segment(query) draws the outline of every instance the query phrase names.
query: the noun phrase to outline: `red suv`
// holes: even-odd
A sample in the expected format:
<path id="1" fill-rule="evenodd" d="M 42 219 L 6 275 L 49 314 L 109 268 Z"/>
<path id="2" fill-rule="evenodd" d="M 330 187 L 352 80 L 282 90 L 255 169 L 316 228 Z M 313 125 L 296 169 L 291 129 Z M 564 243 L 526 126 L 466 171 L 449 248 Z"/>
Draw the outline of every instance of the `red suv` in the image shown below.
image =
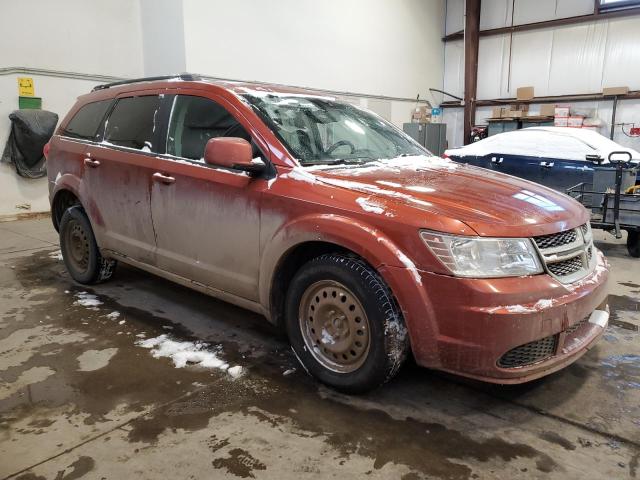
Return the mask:
<path id="1" fill-rule="evenodd" d="M 47 148 L 51 209 L 67 270 L 78 283 L 91 284 L 111 278 L 118 260 L 259 313 L 286 330 L 294 350 L 304 367 L 321 381 L 343 391 L 362 392 L 384 383 L 397 372 L 409 351 L 420 365 L 495 383 L 518 383 L 540 377 L 568 365 L 592 347 L 607 326 L 607 266 L 604 256 L 593 246 L 588 212 L 569 197 L 528 181 L 434 157 L 395 127 L 376 115 L 322 93 L 260 84 L 213 81 L 187 75 L 106 84 L 81 97 L 59 127 Z"/>

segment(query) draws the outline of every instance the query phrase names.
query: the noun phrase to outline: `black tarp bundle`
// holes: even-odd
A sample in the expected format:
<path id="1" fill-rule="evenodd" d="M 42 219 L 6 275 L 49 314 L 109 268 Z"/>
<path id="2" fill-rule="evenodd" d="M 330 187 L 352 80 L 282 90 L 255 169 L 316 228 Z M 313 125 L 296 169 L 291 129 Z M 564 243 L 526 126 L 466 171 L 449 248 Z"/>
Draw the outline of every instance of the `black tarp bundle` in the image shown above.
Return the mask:
<path id="1" fill-rule="evenodd" d="M 43 153 L 43 148 L 53 134 L 58 121 L 58 115 L 51 111 L 35 110 L 17 110 L 8 115 L 11 122 L 11 131 L 8 141 L 8 149 L 9 159 L 14 165 L 18 174 L 23 177 L 30 178 L 38 178 L 46 175 L 46 165 Z"/>

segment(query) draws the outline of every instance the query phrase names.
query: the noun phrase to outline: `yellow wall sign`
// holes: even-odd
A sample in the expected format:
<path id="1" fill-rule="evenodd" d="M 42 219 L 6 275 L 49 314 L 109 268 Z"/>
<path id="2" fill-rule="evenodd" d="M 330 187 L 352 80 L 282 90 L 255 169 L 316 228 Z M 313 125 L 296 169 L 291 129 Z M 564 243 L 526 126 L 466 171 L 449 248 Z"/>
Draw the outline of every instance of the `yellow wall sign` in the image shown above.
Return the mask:
<path id="1" fill-rule="evenodd" d="M 33 78 L 29 77 L 18 77 L 19 96 L 31 96 L 29 97 L 35 96 L 35 91 Z"/>

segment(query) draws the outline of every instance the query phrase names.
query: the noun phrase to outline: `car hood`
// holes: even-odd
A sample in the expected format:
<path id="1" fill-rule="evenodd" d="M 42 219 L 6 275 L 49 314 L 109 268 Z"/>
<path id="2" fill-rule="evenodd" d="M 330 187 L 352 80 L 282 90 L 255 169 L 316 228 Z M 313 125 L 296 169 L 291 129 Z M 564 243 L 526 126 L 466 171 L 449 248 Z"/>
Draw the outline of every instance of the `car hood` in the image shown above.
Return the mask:
<path id="1" fill-rule="evenodd" d="M 364 193 L 386 203 L 396 202 L 434 214 L 461 221 L 483 236 L 525 237 L 553 233 L 575 227 L 588 221 L 588 214 L 585 208 L 569 197 L 538 184 L 478 167 L 468 166 L 437 157 L 415 156 L 374 162 L 365 166 L 315 167 L 308 169 L 323 183 Z"/>

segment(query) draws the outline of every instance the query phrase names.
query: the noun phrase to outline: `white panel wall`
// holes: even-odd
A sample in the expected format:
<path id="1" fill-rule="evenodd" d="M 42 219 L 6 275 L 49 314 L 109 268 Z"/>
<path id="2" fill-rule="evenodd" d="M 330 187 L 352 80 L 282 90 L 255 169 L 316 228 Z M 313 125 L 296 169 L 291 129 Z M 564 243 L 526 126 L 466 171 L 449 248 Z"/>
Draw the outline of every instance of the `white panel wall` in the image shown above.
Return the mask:
<path id="1" fill-rule="evenodd" d="M 183 0 L 140 0 L 143 56 L 144 56 L 144 76 L 156 76 L 186 72 L 186 66 L 183 11 Z"/>
<path id="2" fill-rule="evenodd" d="M 129 0 L 89 1 L 83 0 L 67 0 L 53 2 L 49 0 L 31 0 L 26 8 L 25 2 L 5 0 L 0 3 L 0 31 L 3 39 L 0 43 L 0 68 L 15 67 L 25 67 L 121 77 L 140 77 L 143 73 L 142 41 L 139 2 Z M 31 180 L 19 178 L 11 166 L 3 163 L 0 167 L 0 217 L 28 211 L 15 206 L 27 204 L 33 212 L 49 210 L 46 179 Z M 35 84 L 35 95 L 43 98 L 43 108 L 55 112 L 62 118 L 78 96 L 90 90 L 97 83 L 84 80 L 33 75 Z M 17 77 L 22 75 L 0 75 L 0 154 L 4 149 L 10 128 L 9 113 L 18 108 Z"/>
<path id="3" fill-rule="evenodd" d="M 3 39 L 0 43 L 0 67 L 15 66 L 32 67 L 126 77 L 140 76 L 143 70 L 139 5 L 138 1 L 124 0 L 94 1 L 78 0 L 53 1 L 49 0 L 32 0 L 28 2 L 5 0 L 1 2 L 0 19 L 0 30 Z"/>
<path id="4" fill-rule="evenodd" d="M 348 1 L 328 0 L 320 3 L 314 0 L 281 0 L 276 4 L 259 0 L 238 0 L 231 2 L 220 0 L 184 0 L 184 22 L 187 69 L 215 76 L 248 80 L 258 80 L 343 91 L 412 98 L 419 94 L 423 98 L 428 98 L 428 87 L 442 88 L 443 52 L 441 38 L 443 31 L 444 0 L 352 0 Z"/>

